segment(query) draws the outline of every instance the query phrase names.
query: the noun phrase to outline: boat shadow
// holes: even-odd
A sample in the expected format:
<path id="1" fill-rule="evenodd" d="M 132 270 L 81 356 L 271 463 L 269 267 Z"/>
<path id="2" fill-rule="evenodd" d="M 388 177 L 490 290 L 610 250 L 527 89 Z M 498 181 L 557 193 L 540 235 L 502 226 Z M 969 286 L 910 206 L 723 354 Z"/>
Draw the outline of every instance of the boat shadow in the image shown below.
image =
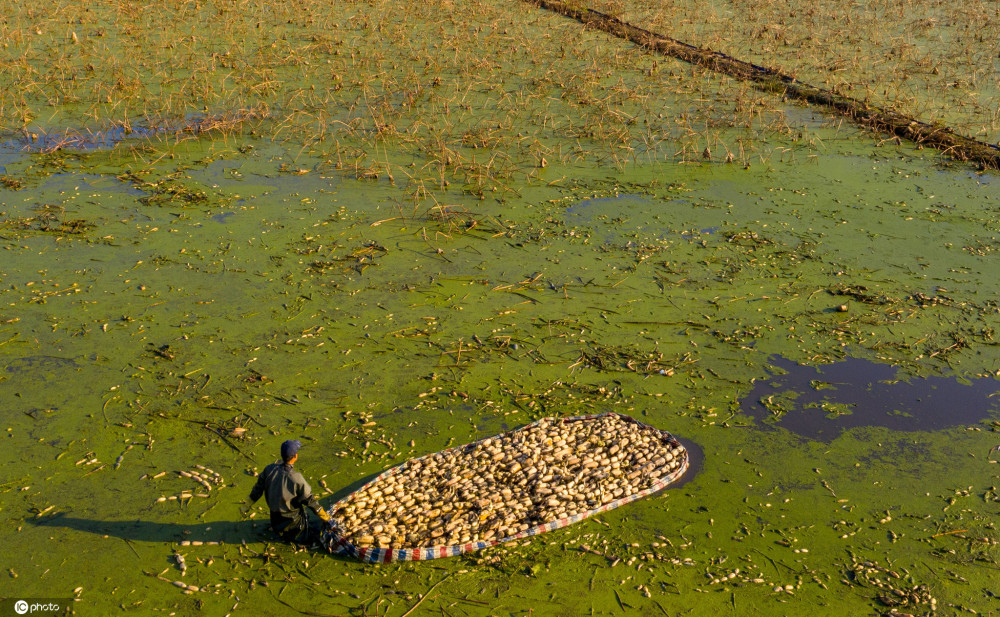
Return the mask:
<path id="1" fill-rule="evenodd" d="M 688 454 L 689 465 L 687 471 L 679 478 L 667 487 L 669 489 L 676 489 L 694 480 L 702 469 L 704 461 L 704 452 L 700 445 L 686 438 L 677 438 Z"/>

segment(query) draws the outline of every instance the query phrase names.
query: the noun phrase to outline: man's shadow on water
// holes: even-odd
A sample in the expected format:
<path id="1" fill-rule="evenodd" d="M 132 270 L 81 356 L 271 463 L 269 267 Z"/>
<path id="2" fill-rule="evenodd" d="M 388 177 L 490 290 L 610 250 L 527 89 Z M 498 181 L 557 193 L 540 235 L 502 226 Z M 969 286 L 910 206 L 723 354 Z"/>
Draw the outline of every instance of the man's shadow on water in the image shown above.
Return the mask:
<path id="1" fill-rule="evenodd" d="M 164 523 L 139 520 L 108 520 L 74 517 L 62 512 L 52 515 L 26 519 L 28 523 L 40 527 L 61 527 L 91 533 L 96 535 L 117 537 L 129 542 L 178 543 L 182 541 L 201 542 L 217 542 L 227 545 L 262 543 L 285 544 L 271 531 L 268 517 L 242 520 L 226 520 L 203 523 Z M 376 477 L 377 473 L 355 482 L 320 501 L 324 508 L 336 502 Z M 325 548 L 314 547 L 311 551 L 347 561 L 355 561 L 347 555 L 328 554 Z M 310 527 L 323 525 L 314 514 L 310 513 Z"/>
<path id="2" fill-rule="evenodd" d="M 31 524 L 42 527 L 62 527 L 95 534 L 112 536 L 131 541 L 172 543 L 184 540 L 206 542 L 213 541 L 228 544 L 241 544 L 242 542 L 277 541 L 277 537 L 270 530 L 267 520 L 238 520 L 191 524 L 183 523 L 162 523 L 139 520 L 110 520 L 79 518 L 61 512 L 53 515 L 27 520 Z"/>

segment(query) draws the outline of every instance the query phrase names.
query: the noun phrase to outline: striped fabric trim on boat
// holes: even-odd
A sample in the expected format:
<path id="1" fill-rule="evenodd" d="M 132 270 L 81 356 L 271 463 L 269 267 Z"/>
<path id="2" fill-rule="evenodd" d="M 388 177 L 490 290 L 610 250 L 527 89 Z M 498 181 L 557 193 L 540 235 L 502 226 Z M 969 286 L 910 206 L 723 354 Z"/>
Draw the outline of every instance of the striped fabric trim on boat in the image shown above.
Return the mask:
<path id="1" fill-rule="evenodd" d="M 680 467 L 673 472 L 657 480 L 647 489 L 600 506 L 594 509 L 565 518 L 549 521 L 504 538 L 454 545 L 397 549 L 374 547 L 359 547 L 352 544 L 334 528 L 324 531 L 322 541 L 327 550 L 332 553 L 345 553 L 362 561 L 372 563 L 389 563 L 395 561 L 418 561 L 455 556 L 565 527 L 594 515 L 609 511 L 662 490 L 682 476 L 688 470 L 689 458 L 686 450 L 671 434 L 640 422 L 626 415 L 611 412 L 603 414 L 589 415 L 562 418 L 545 418 L 515 430 L 444 450 L 446 452 L 462 449 L 488 439 L 493 439 L 528 429 L 543 421 L 554 422 L 558 421 L 565 422 L 592 420 L 615 414 L 624 420 L 658 431 L 671 445 L 682 448 L 683 456 Z M 404 463 L 384 471 L 364 486 L 392 474 L 398 473 Z M 340 504 L 347 500 L 349 496 L 329 507 L 328 511 L 332 514 Z"/>

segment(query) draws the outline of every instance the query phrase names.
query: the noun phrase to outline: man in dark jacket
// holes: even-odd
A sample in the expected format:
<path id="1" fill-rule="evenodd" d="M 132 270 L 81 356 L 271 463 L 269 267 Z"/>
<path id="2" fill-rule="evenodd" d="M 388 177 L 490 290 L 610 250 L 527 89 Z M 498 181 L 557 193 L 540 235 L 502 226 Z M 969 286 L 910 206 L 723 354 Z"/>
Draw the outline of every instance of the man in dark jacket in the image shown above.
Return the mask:
<path id="1" fill-rule="evenodd" d="M 293 468 L 301 442 L 297 440 L 287 440 L 281 446 L 282 461 L 269 464 L 260 475 L 249 496 L 251 505 L 263 495 L 270 509 L 271 527 L 284 542 L 308 543 L 310 539 L 308 517 L 306 506 L 311 509 L 325 522 L 330 520 L 329 514 L 322 508 L 310 487 L 301 474 Z M 245 505 L 244 510 L 250 507 Z"/>

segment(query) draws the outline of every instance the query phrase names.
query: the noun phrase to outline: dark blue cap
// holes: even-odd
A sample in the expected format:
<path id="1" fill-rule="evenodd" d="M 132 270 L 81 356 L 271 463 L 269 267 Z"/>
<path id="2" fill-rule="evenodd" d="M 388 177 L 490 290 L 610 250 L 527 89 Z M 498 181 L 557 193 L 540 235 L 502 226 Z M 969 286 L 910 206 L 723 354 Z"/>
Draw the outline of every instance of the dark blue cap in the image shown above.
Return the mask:
<path id="1" fill-rule="evenodd" d="M 286 462 L 296 455 L 301 446 L 301 442 L 298 440 L 287 440 L 281 444 L 281 453 L 282 459 Z"/>

